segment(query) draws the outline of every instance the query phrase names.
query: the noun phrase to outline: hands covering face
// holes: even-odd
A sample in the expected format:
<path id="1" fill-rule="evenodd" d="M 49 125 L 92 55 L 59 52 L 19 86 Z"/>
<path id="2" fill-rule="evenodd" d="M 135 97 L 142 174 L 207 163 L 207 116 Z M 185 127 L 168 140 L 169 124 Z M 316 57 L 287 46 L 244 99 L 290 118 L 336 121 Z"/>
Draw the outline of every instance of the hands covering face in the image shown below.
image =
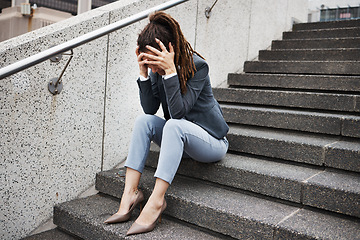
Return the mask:
<path id="1" fill-rule="evenodd" d="M 136 48 L 136 53 L 140 71 L 140 75 L 147 77 L 148 73 L 148 67 L 152 69 L 153 72 L 157 72 L 161 75 L 168 75 L 176 72 L 176 68 L 174 62 L 174 57 L 175 55 L 173 47 L 169 42 L 169 52 L 164 45 L 159 39 L 155 39 L 159 45 L 162 51 L 160 51 L 155 48 L 150 46 L 145 47 L 150 51 L 144 52 L 139 53 L 139 47 Z"/>

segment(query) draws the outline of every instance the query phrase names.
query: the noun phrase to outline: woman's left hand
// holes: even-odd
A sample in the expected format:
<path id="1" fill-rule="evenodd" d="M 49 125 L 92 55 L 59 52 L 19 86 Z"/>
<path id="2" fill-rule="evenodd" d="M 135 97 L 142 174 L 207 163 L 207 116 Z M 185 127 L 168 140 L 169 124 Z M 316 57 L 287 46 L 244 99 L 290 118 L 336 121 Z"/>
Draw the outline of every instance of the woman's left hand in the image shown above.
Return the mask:
<path id="1" fill-rule="evenodd" d="M 174 59 L 175 53 L 172 45 L 169 42 L 169 52 L 164 45 L 160 40 L 156 38 L 155 40 L 159 45 L 162 50 L 163 51 L 160 51 L 153 47 L 149 46 L 146 48 L 156 55 L 148 54 L 144 54 L 148 59 L 146 63 L 148 64 L 155 65 L 164 70 L 166 75 L 176 73 L 176 68 L 174 63 Z"/>

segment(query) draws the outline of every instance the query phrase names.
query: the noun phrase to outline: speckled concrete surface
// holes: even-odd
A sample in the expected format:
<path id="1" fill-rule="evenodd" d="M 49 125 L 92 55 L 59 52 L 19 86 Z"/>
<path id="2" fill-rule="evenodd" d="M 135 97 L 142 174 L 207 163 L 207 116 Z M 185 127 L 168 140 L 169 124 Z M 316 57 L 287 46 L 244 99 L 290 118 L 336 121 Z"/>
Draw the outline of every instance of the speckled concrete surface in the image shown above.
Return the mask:
<path id="1" fill-rule="evenodd" d="M 136 84 L 137 68 L 134 52 L 136 38 L 146 20 L 132 26 L 74 49 L 74 57 L 62 79 L 64 86 L 62 93 L 54 97 L 47 91 L 47 84 L 50 79 L 59 75 L 69 57 L 65 55 L 59 64 L 46 61 L 0 81 L 0 89 L 3 94 L 0 98 L 0 113 L 3 123 L 0 129 L 2 135 L 0 144 L 2 147 L 0 169 L 1 190 L 4 194 L 0 208 L 3 221 L 0 222 L 0 238 L 16 238 L 23 237 L 51 217 L 53 205 L 76 197 L 93 183 L 95 174 L 102 168 L 109 169 L 123 160 L 126 156 L 133 120 L 140 111 Z M 246 50 L 231 58 L 228 51 L 237 52 L 232 46 L 239 43 L 239 38 L 246 39 L 247 32 L 223 45 L 224 40 L 229 40 L 228 34 L 234 34 L 233 30 L 219 36 L 219 29 L 224 30 L 232 20 L 223 22 L 218 20 L 230 15 L 227 10 L 231 10 L 238 17 L 238 12 L 233 11 L 236 1 L 229 1 L 217 6 L 218 11 L 212 13 L 212 20 L 204 18 L 204 8 L 209 2 L 203 1 L 190 1 L 176 9 L 169 10 L 179 21 L 188 40 L 207 58 L 211 68 L 213 87 L 225 80 L 222 76 L 238 70 L 242 65 Z M 4 66 L 96 29 L 109 23 L 164 1 L 125 0 L 115 2 L 109 5 L 3 42 L 0 45 L 0 67 Z M 245 23 L 249 23 L 249 8 L 243 8 L 241 17 Z M 219 56 L 224 56 L 225 52 L 228 60 L 219 64 Z M 249 47 L 246 40 L 239 45 L 239 49 Z M 243 23 L 239 30 L 247 29 Z M 240 20 L 230 26 L 236 26 Z M 299 13 L 306 17 L 306 12 Z"/>
<path id="2" fill-rule="evenodd" d="M 192 228 L 186 226 L 168 219 L 164 216 L 161 223 L 158 223 L 155 229 L 151 232 L 144 234 L 125 237 L 126 233 L 139 214 L 137 210 L 133 212 L 132 216 L 128 222 L 113 224 L 105 224 L 102 222 L 112 215 L 118 209 L 119 201 L 111 198 L 100 195 L 96 195 L 83 199 L 76 200 L 55 206 L 55 222 L 60 226 L 77 235 L 89 240 L 106 239 L 190 239 L 197 239 L 212 240 L 223 239 L 222 237 L 214 235 Z"/>
<path id="3" fill-rule="evenodd" d="M 168 207 L 165 211 L 165 213 L 182 220 L 238 239 L 272 239 L 273 227 L 284 218 L 297 210 L 298 208 L 258 198 L 217 187 L 205 184 L 194 179 L 187 179 L 177 174 L 174 181 L 168 191 L 166 197 L 168 203 Z M 113 196 L 119 196 L 122 190 L 121 184 L 122 180 L 116 174 L 116 170 L 101 173 L 101 183 L 98 190 Z M 142 175 L 140 186 L 143 190 L 146 197 L 148 197 L 153 188 L 155 180 L 152 171 L 145 170 Z M 118 187 L 113 187 L 116 181 Z"/>
<path id="4" fill-rule="evenodd" d="M 285 204 L 247 195 L 234 191 L 230 191 L 220 187 L 213 186 L 193 178 L 192 179 L 177 175 L 173 183 L 168 190 L 166 198 L 168 205 L 165 213 L 172 216 L 192 223 L 233 237 L 239 239 L 331 239 L 335 240 L 340 239 L 358 239 L 360 235 L 360 226 L 359 222 L 343 215 L 338 215 L 314 209 L 309 209 L 299 208 Z M 119 196 L 122 190 L 123 179 L 117 176 L 118 168 L 110 171 L 99 173 L 99 190 L 113 196 Z M 140 187 L 147 198 L 152 190 L 154 185 L 153 171 L 146 169 L 143 174 L 140 183 Z M 314 182 L 321 182 L 314 177 Z"/>
<path id="5" fill-rule="evenodd" d="M 341 173 L 333 171 L 326 171 L 308 180 L 304 187 L 304 194 L 303 198 L 304 204 L 340 213 L 360 218 L 360 175 L 353 173 Z"/>
<path id="6" fill-rule="evenodd" d="M 26 237 L 21 240 L 80 240 L 82 239 L 72 235 L 71 235 L 62 231 L 57 228 L 52 230 L 51 230 L 41 233 L 27 237 Z"/>
<path id="7" fill-rule="evenodd" d="M 0 139 L 2 147 L 0 167 L 6 179 L 1 184 L 5 194 L 0 205 L 0 209 L 3 215 L 1 225 L 0 238 L 12 239 L 24 236 L 51 216 L 53 204 L 74 198 L 93 183 L 95 174 L 101 168 L 101 149 L 105 64 L 106 44 L 104 37 L 74 50 L 74 57 L 63 77 L 64 88 L 60 95 L 54 96 L 47 91 L 47 83 L 51 77 L 58 77 L 68 58 L 66 55 L 60 63 L 51 63 L 47 61 L 0 81 L 1 88 L 7 93 L 1 103 L 1 113 L 6 114 L 5 125 L 1 130 L 9 133 Z M 91 18 L 91 20 L 86 19 L 77 24 L 71 24 L 60 31 L 52 31 L 55 26 L 50 25 L 48 29 L 41 29 L 45 34 L 40 33 L 30 41 L 23 38 L 29 38 L 32 33 L 15 39 L 18 46 L 4 51 L 7 60 L 1 64 L 7 64 L 16 60 L 30 55 L 37 51 L 46 49 L 51 45 L 60 43 L 91 30 L 106 25 L 109 20 L 104 13 Z M 100 62 L 95 62 L 89 56 L 98 58 Z"/>

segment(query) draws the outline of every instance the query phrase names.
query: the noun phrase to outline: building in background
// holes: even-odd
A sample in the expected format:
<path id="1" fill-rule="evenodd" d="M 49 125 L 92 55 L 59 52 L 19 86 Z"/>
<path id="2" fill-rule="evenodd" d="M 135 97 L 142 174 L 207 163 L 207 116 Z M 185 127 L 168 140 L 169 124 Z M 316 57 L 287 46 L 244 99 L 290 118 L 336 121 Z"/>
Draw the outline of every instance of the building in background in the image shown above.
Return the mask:
<path id="1" fill-rule="evenodd" d="M 0 28 L 0 42 L 20 35 L 68 18 L 78 14 L 107 4 L 117 0 L 1 0 Z"/>
<path id="2" fill-rule="evenodd" d="M 360 18 L 360 0 L 309 0 L 309 7 L 308 22 L 329 21 L 343 20 L 350 19 L 356 19 Z"/>

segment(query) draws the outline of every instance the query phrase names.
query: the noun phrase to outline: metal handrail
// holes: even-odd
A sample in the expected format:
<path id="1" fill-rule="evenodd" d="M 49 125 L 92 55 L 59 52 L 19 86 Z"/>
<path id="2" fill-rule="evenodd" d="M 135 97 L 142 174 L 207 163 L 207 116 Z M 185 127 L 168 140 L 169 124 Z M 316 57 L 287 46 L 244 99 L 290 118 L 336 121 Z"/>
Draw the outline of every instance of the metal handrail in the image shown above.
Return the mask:
<path id="1" fill-rule="evenodd" d="M 108 34 L 115 31 L 148 17 L 152 13 L 156 11 L 165 10 L 172 7 L 187 1 L 189 0 L 172 0 L 167 2 L 146 10 L 114 23 L 108 25 L 99 29 L 93 31 L 51 48 L 19 61 L 7 66 L 0 69 L 0 80 L 13 74 L 28 68 L 44 61 L 64 52 L 65 52 L 84 44 Z"/>

